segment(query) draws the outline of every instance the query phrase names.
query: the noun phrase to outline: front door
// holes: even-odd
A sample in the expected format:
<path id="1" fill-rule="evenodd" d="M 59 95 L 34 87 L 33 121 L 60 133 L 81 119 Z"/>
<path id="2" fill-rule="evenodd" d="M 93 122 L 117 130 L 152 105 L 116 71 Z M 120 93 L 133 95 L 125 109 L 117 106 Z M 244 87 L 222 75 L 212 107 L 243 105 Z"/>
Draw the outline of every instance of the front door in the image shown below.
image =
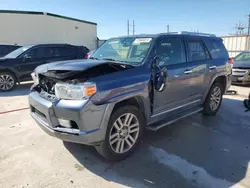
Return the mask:
<path id="1" fill-rule="evenodd" d="M 18 69 L 21 75 L 20 74 L 20 79 L 22 80 L 26 80 L 31 79 L 31 78 L 30 74 L 33 72 L 36 67 L 44 63 L 45 60 L 44 55 L 44 48 L 40 47 L 36 47 L 38 48 L 33 48 L 29 50 L 23 54 L 18 58 L 19 60 Z"/>
<path id="2" fill-rule="evenodd" d="M 189 81 L 190 73 L 189 75 L 190 68 L 188 63 L 187 65 L 187 60 L 185 50 L 184 41 L 182 37 L 166 37 L 161 39 L 157 47 L 156 52 L 157 61 L 158 61 L 156 68 L 165 72 L 166 78 L 164 80 L 164 84 L 157 88 L 155 86 L 154 98 L 154 105 L 153 116 L 156 116 L 158 114 L 162 114 L 167 111 L 175 108 L 183 104 L 183 101 L 187 99 L 189 96 L 187 93 L 187 88 L 188 90 L 187 84 Z M 157 78 L 154 85 L 156 86 L 159 85 L 158 81 L 162 80 L 161 78 Z"/>

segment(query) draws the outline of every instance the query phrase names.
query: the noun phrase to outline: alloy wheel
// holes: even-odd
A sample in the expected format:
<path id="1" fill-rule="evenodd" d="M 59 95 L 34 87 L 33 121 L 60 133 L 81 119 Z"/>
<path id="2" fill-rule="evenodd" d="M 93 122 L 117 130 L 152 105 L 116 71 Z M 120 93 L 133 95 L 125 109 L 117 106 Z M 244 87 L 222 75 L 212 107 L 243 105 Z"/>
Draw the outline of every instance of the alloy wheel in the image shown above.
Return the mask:
<path id="1" fill-rule="evenodd" d="M 131 149 L 135 144 L 138 138 L 140 129 L 139 122 L 137 118 L 134 114 L 130 113 L 126 113 L 126 114 L 121 115 L 113 124 L 110 130 L 109 138 L 109 142 L 112 150 L 116 153 L 122 154 L 125 153 Z"/>
<path id="2" fill-rule="evenodd" d="M 6 74 L 2 74 L 1 76 L 0 74 L 0 90 L 4 90 L 5 91 L 9 90 L 14 87 L 15 82 L 14 78 L 10 75 Z"/>
<path id="3" fill-rule="evenodd" d="M 221 91 L 220 87 L 216 86 L 216 88 L 215 86 L 211 94 L 210 101 L 210 107 L 212 111 L 218 110 L 216 109 L 219 107 L 221 100 Z"/>

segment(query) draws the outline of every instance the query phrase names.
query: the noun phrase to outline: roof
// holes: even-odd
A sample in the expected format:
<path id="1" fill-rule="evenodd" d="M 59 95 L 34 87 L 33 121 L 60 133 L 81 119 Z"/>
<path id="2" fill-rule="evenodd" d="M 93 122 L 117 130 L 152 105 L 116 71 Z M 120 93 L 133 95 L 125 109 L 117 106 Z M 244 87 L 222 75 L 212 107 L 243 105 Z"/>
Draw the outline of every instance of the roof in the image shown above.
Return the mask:
<path id="1" fill-rule="evenodd" d="M 44 12 L 30 11 L 25 11 L 9 10 L 0 10 L 0 13 L 7 13 L 20 14 L 24 14 L 39 15 L 46 15 L 50 16 L 64 19 L 71 20 L 84 23 L 95 25 L 97 25 L 97 23 L 87 21 L 74 18 L 64 16 L 51 13 Z"/>
<path id="2" fill-rule="evenodd" d="M 205 37 L 209 37 L 218 38 L 213 34 L 202 33 L 188 32 L 185 31 L 181 32 L 173 32 L 165 33 L 151 34 L 147 34 L 131 35 L 127 36 L 115 37 L 111 37 L 114 38 L 131 37 L 135 37 L 140 38 L 138 37 L 145 38 L 154 38 L 162 36 L 192 36 Z"/>

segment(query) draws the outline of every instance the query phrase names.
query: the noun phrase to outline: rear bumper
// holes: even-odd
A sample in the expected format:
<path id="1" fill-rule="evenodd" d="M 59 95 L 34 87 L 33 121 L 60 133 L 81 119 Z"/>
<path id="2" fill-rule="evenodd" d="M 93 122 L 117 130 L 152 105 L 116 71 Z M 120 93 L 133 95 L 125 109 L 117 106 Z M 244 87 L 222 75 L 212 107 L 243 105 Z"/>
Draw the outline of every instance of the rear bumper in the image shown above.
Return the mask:
<path id="1" fill-rule="evenodd" d="M 71 101 L 69 100 L 60 100 L 55 102 L 51 102 L 41 97 L 38 92 L 31 92 L 29 96 L 29 101 L 31 112 L 30 112 L 32 117 L 41 128 L 44 131 L 49 135 L 65 141 L 84 144 L 89 145 L 93 145 L 100 142 L 104 140 L 107 126 L 107 121 L 104 121 L 104 118 L 108 105 L 103 105 L 97 106 L 93 104 L 88 100 Z M 73 128 L 66 128 L 59 124 L 58 118 L 68 120 L 75 122 L 77 126 Z"/>

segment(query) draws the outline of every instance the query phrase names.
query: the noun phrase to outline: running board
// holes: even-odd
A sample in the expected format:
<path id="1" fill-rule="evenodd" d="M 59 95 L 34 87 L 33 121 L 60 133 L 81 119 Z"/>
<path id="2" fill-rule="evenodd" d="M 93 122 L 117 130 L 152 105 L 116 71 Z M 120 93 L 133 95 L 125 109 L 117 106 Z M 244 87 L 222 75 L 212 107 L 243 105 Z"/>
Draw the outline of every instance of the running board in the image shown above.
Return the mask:
<path id="1" fill-rule="evenodd" d="M 164 127 L 177 121 L 184 118 L 199 112 L 203 110 L 203 108 L 199 108 L 201 107 L 193 109 L 192 108 L 192 112 L 189 110 L 172 116 L 167 118 L 167 119 L 164 120 L 164 123 L 155 123 L 151 125 L 148 126 L 147 129 L 150 130 L 156 131 L 157 130 Z"/>

